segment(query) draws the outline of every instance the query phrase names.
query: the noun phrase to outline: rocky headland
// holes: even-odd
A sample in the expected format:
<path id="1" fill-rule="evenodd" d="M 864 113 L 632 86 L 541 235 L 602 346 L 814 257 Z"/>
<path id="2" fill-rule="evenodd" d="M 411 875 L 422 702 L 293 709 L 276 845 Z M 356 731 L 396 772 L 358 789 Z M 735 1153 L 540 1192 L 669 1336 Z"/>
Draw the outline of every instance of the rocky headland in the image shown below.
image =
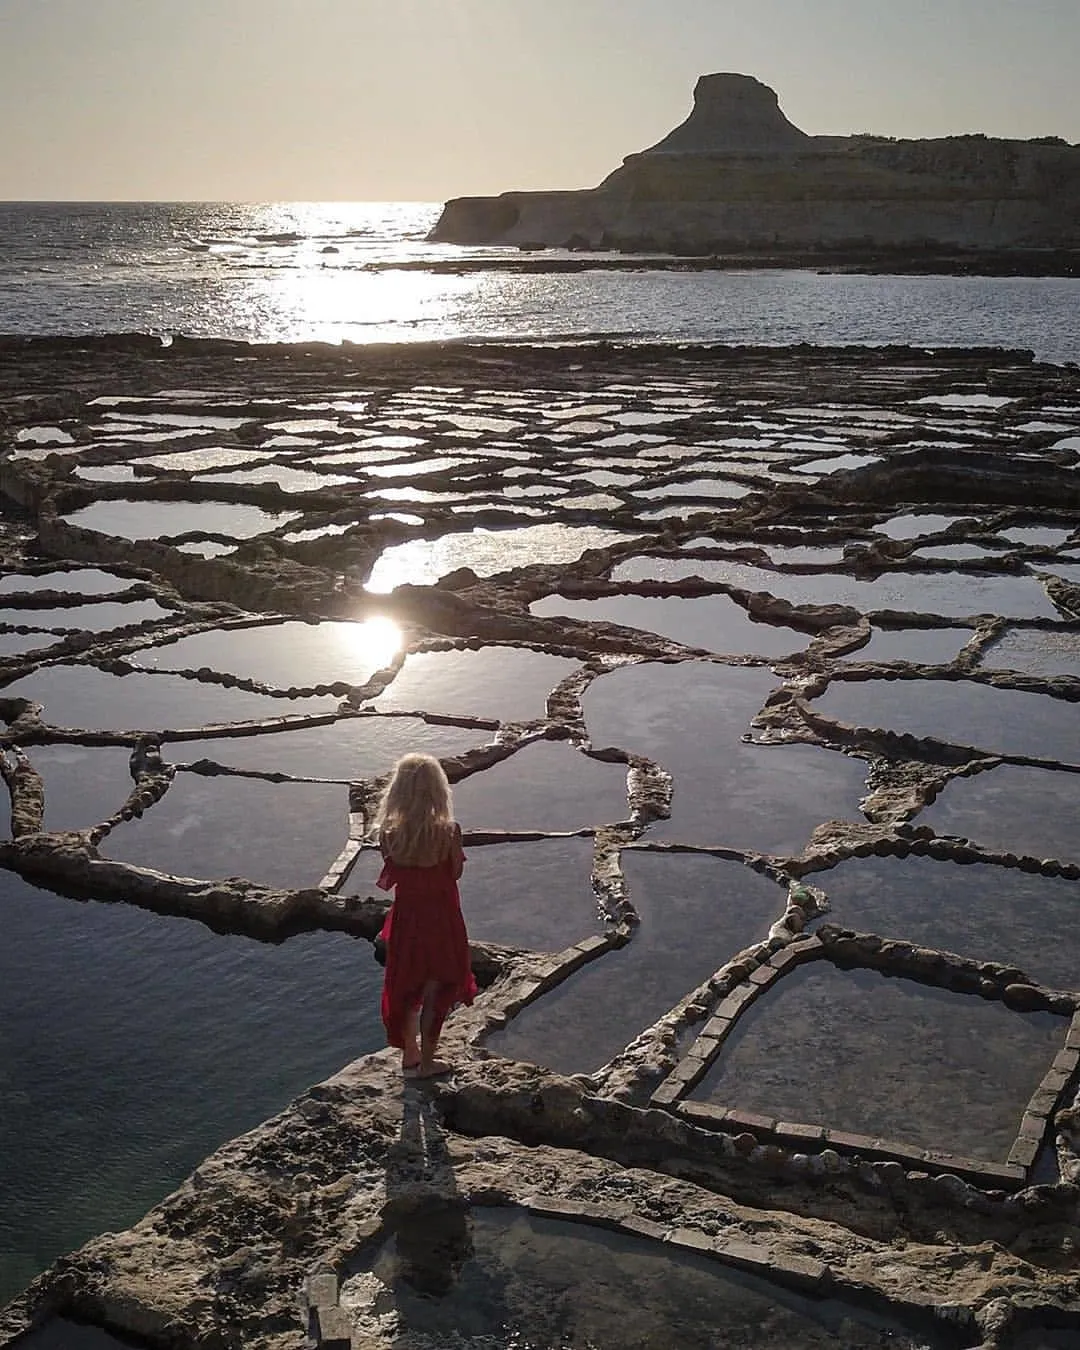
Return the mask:
<path id="1" fill-rule="evenodd" d="M 708 258 L 711 265 L 738 262 L 835 265 L 884 270 L 1024 272 L 1075 276 L 1080 265 L 1080 148 L 1054 136 L 1025 141 L 970 135 L 908 140 L 876 135 L 809 136 L 787 120 L 772 89 L 751 76 L 717 72 L 697 81 L 691 115 L 656 145 L 630 156 L 594 190 L 507 192 L 494 197 L 463 197 L 448 202 L 430 237 L 436 242 L 670 254 Z"/>

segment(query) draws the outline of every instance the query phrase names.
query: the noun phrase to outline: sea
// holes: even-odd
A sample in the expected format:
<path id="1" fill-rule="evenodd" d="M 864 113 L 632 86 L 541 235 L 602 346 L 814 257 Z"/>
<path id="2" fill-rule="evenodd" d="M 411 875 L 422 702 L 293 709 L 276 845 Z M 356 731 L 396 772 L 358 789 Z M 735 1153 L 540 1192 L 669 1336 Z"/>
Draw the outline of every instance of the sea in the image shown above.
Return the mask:
<path id="1" fill-rule="evenodd" d="M 1080 361 L 1080 279 L 858 275 L 798 270 L 660 270 L 645 257 L 631 270 L 604 269 L 605 256 L 560 253 L 525 254 L 514 248 L 467 248 L 426 242 L 440 203 L 0 203 L 0 334 L 77 334 L 137 332 L 274 342 L 313 341 L 364 343 L 497 340 L 514 342 L 657 341 L 771 344 L 914 344 L 934 347 L 988 345 L 1027 349 L 1051 362 Z M 571 256 L 578 271 L 515 270 Z"/>
<path id="2" fill-rule="evenodd" d="M 276 342 L 382 343 L 498 340 L 519 343 L 645 342 L 984 345 L 1029 349 L 1042 361 L 1080 362 L 1080 281 L 1076 279 L 841 275 L 807 270 L 664 270 L 642 257 L 632 269 L 604 269 L 604 258 L 574 253 L 575 272 L 542 271 L 549 254 L 428 244 L 439 203 L 0 203 L 0 335 L 147 333 Z M 280 1109 L 297 1093 L 380 1043 L 377 967 L 343 935 L 312 934 L 277 947 L 212 934 L 195 923 L 56 897 L 0 871 L 0 1305 L 55 1258 L 101 1231 L 131 1225 L 221 1142 Z"/>

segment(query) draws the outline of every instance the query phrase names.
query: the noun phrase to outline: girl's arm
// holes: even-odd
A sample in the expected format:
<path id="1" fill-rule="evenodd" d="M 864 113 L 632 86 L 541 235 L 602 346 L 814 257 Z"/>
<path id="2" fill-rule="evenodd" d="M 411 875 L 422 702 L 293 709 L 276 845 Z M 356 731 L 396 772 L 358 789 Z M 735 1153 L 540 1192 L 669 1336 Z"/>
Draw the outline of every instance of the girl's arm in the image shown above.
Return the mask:
<path id="1" fill-rule="evenodd" d="M 459 879 L 463 872 L 465 857 L 463 850 L 461 828 L 455 821 L 453 828 L 450 856 L 452 873 L 455 880 Z"/>

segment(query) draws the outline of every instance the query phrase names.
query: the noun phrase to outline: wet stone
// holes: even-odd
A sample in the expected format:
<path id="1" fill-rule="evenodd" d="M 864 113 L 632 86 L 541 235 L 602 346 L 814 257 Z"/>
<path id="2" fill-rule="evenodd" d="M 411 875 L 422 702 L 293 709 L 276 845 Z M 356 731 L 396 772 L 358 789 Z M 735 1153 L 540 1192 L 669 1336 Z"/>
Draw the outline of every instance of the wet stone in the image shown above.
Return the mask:
<path id="1" fill-rule="evenodd" d="M 1080 902 L 1080 883 L 983 863 L 962 864 L 923 857 L 852 859 L 813 876 L 814 883 L 826 891 L 831 903 L 830 922 L 959 954 L 968 959 L 1018 965 L 1029 977 L 1057 987 L 1074 988 L 1080 960 L 1080 934 L 1076 926 L 1077 906 Z"/>
<path id="2" fill-rule="evenodd" d="M 953 778 L 931 806 L 920 815 L 919 824 L 929 824 L 937 833 L 966 837 L 991 850 L 1080 863 L 1080 836 L 1075 825 L 1080 816 L 1080 775 L 1006 764 L 972 776 Z"/>
<path id="3" fill-rule="evenodd" d="M 806 635 L 789 628 L 753 620 L 741 605 L 724 595 L 689 598 L 616 595 L 595 599 L 579 600 L 553 596 L 532 604 L 531 612 L 541 617 L 564 616 L 588 623 L 603 622 L 644 630 L 689 646 L 718 653 L 779 656 L 802 650 L 808 642 Z"/>
<path id="4" fill-rule="evenodd" d="M 886 729 L 989 751 L 1080 763 L 1080 721 L 1075 704 L 1040 693 L 998 688 L 965 680 L 871 680 L 855 682 L 835 681 L 812 705 L 825 716 L 855 726 Z"/>
<path id="5" fill-rule="evenodd" d="M 53 726 L 100 730 L 150 730 L 258 720 L 335 710 L 339 701 L 332 698 L 295 699 L 277 698 L 172 675 L 130 674 L 120 677 L 86 666 L 56 665 L 39 671 L 2 689 L 3 697 L 23 697 L 45 705 L 42 720 Z"/>
<path id="6" fill-rule="evenodd" d="M 507 1027 L 487 1040 L 497 1054 L 536 1062 L 566 1073 L 595 1071 L 740 951 L 767 937 L 769 926 L 783 914 L 786 893 L 774 883 L 739 864 L 700 855 L 667 856 L 623 850 L 622 861 L 633 904 L 641 920 L 628 946 L 604 953 L 518 1014 Z"/>
<path id="7" fill-rule="evenodd" d="M 592 1350 L 714 1350 L 718 1345 L 763 1350 L 783 1345 L 788 1350 L 877 1350 L 885 1341 L 896 1350 L 926 1348 L 926 1339 L 844 1303 L 806 1298 L 754 1275 L 740 1273 L 700 1254 L 617 1232 L 508 1209 L 447 1209 L 402 1221 L 395 1236 L 376 1250 L 343 1285 L 341 1300 L 354 1325 L 354 1344 L 369 1333 L 413 1350 L 488 1350 L 492 1347 L 588 1347 Z"/>
<path id="8" fill-rule="evenodd" d="M 505 721 L 530 721 L 544 717 L 548 693 L 581 665 L 576 661 L 529 649 L 488 646 L 479 649 L 411 654 L 386 691 L 371 705 L 380 710 L 413 710 L 450 715 L 493 718 Z"/>
<path id="9" fill-rule="evenodd" d="M 179 876 L 213 878 L 240 876 L 278 887 L 316 887 L 344 846 L 348 835 L 348 802 L 346 790 L 338 784 L 274 783 L 240 777 L 206 777 L 180 772 L 164 797 L 140 817 L 117 827 L 101 844 L 102 855 Z"/>
<path id="10" fill-rule="evenodd" d="M 455 812 L 470 829 L 569 831 L 612 823 L 629 818 L 625 765 L 595 761 L 566 743 L 541 742 L 525 746 L 511 757 L 457 783 L 454 788 Z"/>
<path id="11" fill-rule="evenodd" d="M 735 1024 L 718 1059 L 693 1094 L 695 1099 L 799 1122 L 824 1125 L 918 1147 L 956 1153 L 993 1162 L 1005 1162 L 1027 1103 L 1062 1043 L 1067 1023 L 1046 1013 L 1020 1014 L 996 1003 L 862 970 L 841 971 L 823 961 L 799 968 L 780 981 Z"/>

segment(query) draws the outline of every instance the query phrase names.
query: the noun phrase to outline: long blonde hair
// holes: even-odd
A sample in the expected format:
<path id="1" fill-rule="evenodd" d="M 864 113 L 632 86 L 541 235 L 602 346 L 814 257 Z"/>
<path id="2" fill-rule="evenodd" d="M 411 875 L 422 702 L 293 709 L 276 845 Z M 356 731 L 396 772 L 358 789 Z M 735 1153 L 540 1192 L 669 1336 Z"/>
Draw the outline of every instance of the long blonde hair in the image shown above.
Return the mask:
<path id="1" fill-rule="evenodd" d="M 409 753 L 397 761 L 381 800 L 376 817 L 380 843 L 393 860 L 405 866 L 429 866 L 439 862 L 446 856 L 451 841 L 454 821 L 450 785 L 439 761 L 428 754 Z"/>

